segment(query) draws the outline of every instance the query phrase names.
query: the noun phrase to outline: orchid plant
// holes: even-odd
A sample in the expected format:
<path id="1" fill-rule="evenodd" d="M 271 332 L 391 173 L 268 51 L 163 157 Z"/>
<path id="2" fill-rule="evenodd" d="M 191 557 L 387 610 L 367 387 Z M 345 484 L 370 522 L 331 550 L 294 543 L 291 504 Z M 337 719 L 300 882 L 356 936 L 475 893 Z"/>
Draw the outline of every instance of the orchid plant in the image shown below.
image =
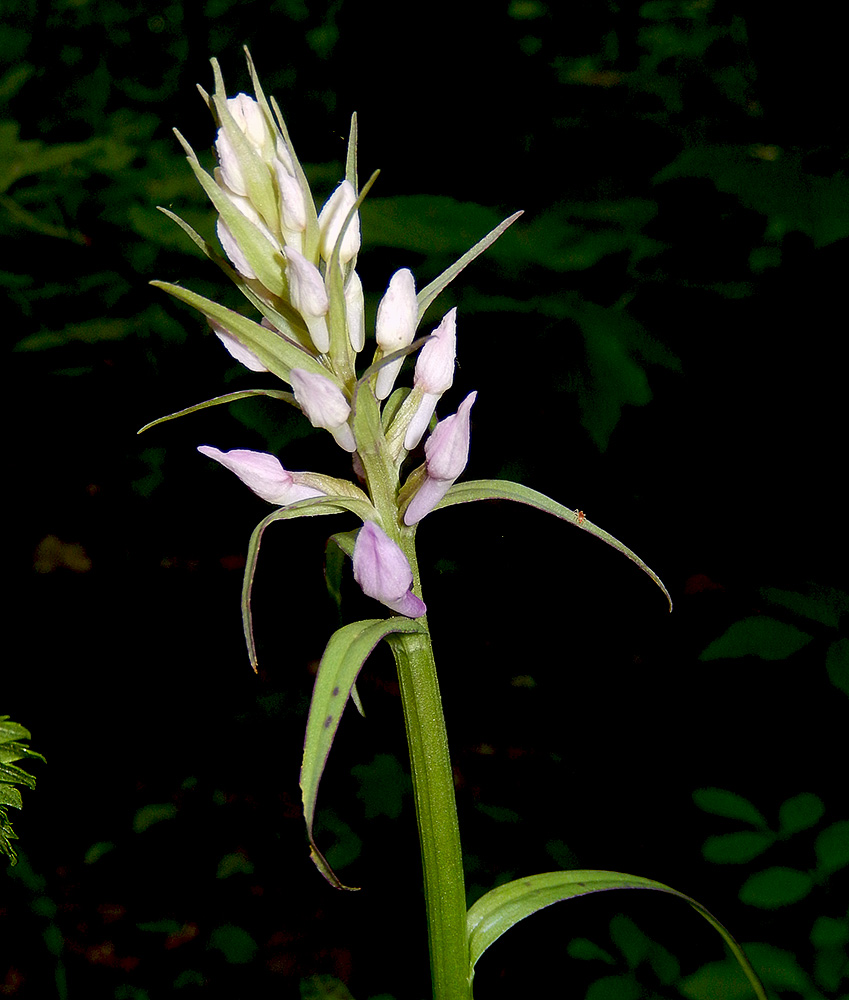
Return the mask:
<path id="1" fill-rule="evenodd" d="M 519 920 L 558 901 L 609 889 L 649 889 L 680 897 L 696 909 L 723 935 L 760 1000 L 767 998 L 755 972 L 731 935 L 702 905 L 666 885 L 639 876 L 592 870 L 546 872 L 499 885 L 467 909 L 453 778 L 426 608 L 422 595 L 415 544 L 418 522 L 449 506 L 484 500 L 506 500 L 531 505 L 599 538 L 637 564 L 670 599 L 660 579 L 634 552 L 583 515 L 519 483 L 497 480 L 459 482 L 469 458 L 471 412 L 477 395 L 470 391 L 454 414 L 435 418 L 439 400 L 453 384 L 457 338 L 457 310 L 449 310 L 430 334 L 417 336 L 424 314 L 447 285 L 521 215 L 511 215 L 426 287 L 417 290 L 413 273 L 406 267 L 394 272 L 377 309 L 371 363 L 359 364 L 367 346 L 363 288 L 356 269 L 361 240 L 358 210 L 378 174 L 361 186 L 357 176 L 357 117 L 351 121 L 345 176 L 319 212 L 276 101 L 266 99 L 248 53 L 248 64 L 255 96 L 227 97 L 219 65 L 212 59 L 216 92 L 202 95 L 215 120 L 217 167 L 207 174 L 189 144 L 177 133 L 190 165 L 217 212 L 217 235 L 224 255 L 169 210 L 162 209 L 235 284 L 260 316 L 259 322 L 173 283 L 152 283 L 202 313 L 229 353 L 252 371 L 272 373 L 290 389 L 261 388 L 222 395 L 151 422 L 143 430 L 181 415 L 253 395 L 267 395 L 297 408 L 314 427 L 326 429 L 351 460 L 351 479 L 286 469 L 272 453 L 201 446 L 198 451 L 228 469 L 275 509 L 258 524 L 250 540 L 243 590 L 243 624 L 251 665 L 258 667 L 251 615 L 251 586 L 263 532 L 275 521 L 330 515 L 353 515 L 362 527 L 333 535 L 330 544 L 352 561 L 353 576 L 364 593 L 390 611 L 342 626 L 330 637 L 317 671 L 308 718 L 300 779 L 311 858 L 332 887 L 346 889 L 315 843 L 313 828 L 318 787 L 347 700 L 361 708 L 354 682 L 364 662 L 382 639 L 388 643 L 397 666 L 409 748 L 425 888 L 433 993 L 437 1000 L 471 998 L 475 964 L 486 949 Z M 412 386 L 395 386 L 407 355 L 416 355 Z M 424 461 L 416 462 L 423 439 Z"/>

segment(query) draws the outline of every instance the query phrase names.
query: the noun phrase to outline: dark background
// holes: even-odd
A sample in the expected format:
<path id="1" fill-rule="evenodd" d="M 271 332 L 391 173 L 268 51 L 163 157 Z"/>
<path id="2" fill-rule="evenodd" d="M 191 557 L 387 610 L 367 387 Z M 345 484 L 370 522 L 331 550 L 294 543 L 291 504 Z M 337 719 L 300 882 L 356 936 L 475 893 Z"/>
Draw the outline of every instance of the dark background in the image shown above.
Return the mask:
<path id="1" fill-rule="evenodd" d="M 745 942 L 763 942 L 795 958 L 807 979 L 792 995 L 842 997 L 847 981 L 825 975 L 816 920 L 846 921 L 845 870 L 771 909 L 737 899 L 746 877 L 768 865 L 816 871 L 815 835 L 847 814 L 845 767 L 845 586 L 845 290 L 849 218 L 842 52 L 825 16 L 726 3 L 550 4 L 529 0 L 487 6 L 272 2 L 3 4 L 3 181 L 0 202 L 8 359 L 7 532 L 12 582 L 0 710 L 28 727 L 47 760 L 15 821 L 22 859 L 0 881 L 0 992 L 16 997 L 299 996 L 348 987 L 355 998 L 427 996 L 425 929 L 401 713 L 390 656 L 376 652 L 359 681 L 368 719 L 345 718 L 320 793 L 319 839 L 359 894 L 333 893 L 307 859 L 297 779 L 312 672 L 337 621 L 321 575 L 324 539 L 344 518 L 275 526 L 266 537 L 254 592 L 261 674 L 251 674 L 240 633 L 239 598 L 247 537 L 268 508 L 195 452 L 197 444 L 276 450 L 287 467 L 348 475 L 337 448 L 286 410 L 257 400 L 203 412 L 135 436 L 146 421 L 231 389 L 269 383 L 237 371 L 198 317 L 146 283 L 173 280 L 234 305 L 240 298 L 155 207 L 164 204 L 210 235 L 214 219 L 170 131 L 176 125 L 210 165 L 213 126 L 194 84 L 213 89 L 209 56 L 219 57 L 230 94 L 250 87 L 240 46 L 249 45 L 266 92 L 277 96 L 320 203 L 340 179 L 350 113 L 359 113 L 361 177 L 382 169 L 363 214 L 364 247 L 358 262 L 372 312 L 392 272 L 409 265 L 420 288 L 510 212 L 525 216 L 442 295 L 424 328 L 458 305 L 458 369 L 442 415 L 477 388 L 468 478 L 515 478 L 586 514 L 638 552 L 667 583 L 676 611 L 635 567 L 601 544 L 530 508 L 485 503 L 429 516 L 418 536 L 457 783 L 471 897 L 508 878 L 566 866 L 645 874 L 699 898 Z M 697 996 L 685 977 L 722 955 L 718 937 L 681 903 L 649 894 L 605 894 L 545 912 L 511 931 L 478 965 L 476 995 Z M 820 826 L 777 844 L 766 859 L 721 867 L 701 855 L 704 838 L 741 827 L 695 807 L 694 790 L 727 788 L 753 801 L 774 830 L 782 801 L 809 792 L 826 807 Z M 639 933 L 618 912 L 681 960 L 681 974 L 663 978 L 632 955 Z M 566 945 L 581 936 L 600 944 L 610 960 L 568 960 Z M 347 621 L 376 611 L 351 588 L 344 608 Z M 739 621 L 726 646 L 700 655 Z"/>

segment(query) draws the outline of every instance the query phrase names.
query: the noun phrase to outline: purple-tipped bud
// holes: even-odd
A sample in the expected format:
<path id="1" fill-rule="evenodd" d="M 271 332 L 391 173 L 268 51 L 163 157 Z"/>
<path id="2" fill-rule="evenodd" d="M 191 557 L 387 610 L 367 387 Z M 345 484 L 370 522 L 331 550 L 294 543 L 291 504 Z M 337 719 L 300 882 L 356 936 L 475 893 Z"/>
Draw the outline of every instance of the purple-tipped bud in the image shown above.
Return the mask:
<path id="1" fill-rule="evenodd" d="M 364 523 L 358 534 L 353 553 L 353 570 L 355 579 L 365 594 L 379 601 L 398 613 L 415 619 L 425 614 L 426 606 L 412 591 L 413 574 L 408 561 L 397 544 L 388 537 L 376 523 L 369 521 Z"/>
<path id="2" fill-rule="evenodd" d="M 286 272 L 291 303 L 304 319 L 315 347 L 320 353 L 328 353 L 330 346 L 330 341 L 325 316 L 328 310 L 329 302 L 323 279 L 317 268 L 293 247 L 285 247 L 283 251 L 287 261 Z"/>
<path id="3" fill-rule="evenodd" d="M 224 326 L 214 319 L 207 317 L 207 321 L 214 332 L 231 356 L 253 372 L 267 372 L 268 370 L 254 353 L 242 345 Z"/>
<path id="4" fill-rule="evenodd" d="M 415 281 L 411 272 L 407 268 L 397 271 L 391 278 L 386 292 L 378 305 L 375 328 L 377 343 L 385 355 L 408 346 L 414 338 L 418 319 L 418 307 L 416 299 Z M 382 368 L 378 371 L 375 393 L 378 399 L 385 399 L 391 392 L 403 361 L 401 359 Z"/>
<path id="5" fill-rule="evenodd" d="M 329 261 L 343 224 L 350 210 L 356 202 L 356 196 L 353 186 L 346 180 L 341 182 L 322 209 L 318 217 L 320 237 L 320 252 L 323 259 Z M 355 257 L 359 250 L 361 241 L 359 218 L 358 213 L 351 221 L 342 240 L 339 258 L 343 265 Z"/>
<path id="6" fill-rule="evenodd" d="M 404 515 L 404 523 L 412 526 L 433 509 L 444 496 L 453 483 L 462 473 L 468 461 L 470 437 L 470 410 L 475 401 L 477 393 L 473 392 L 466 397 L 456 413 L 439 422 L 425 444 L 427 477 L 408 505 Z"/>
<path id="7" fill-rule="evenodd" d="M 439 398 L 452 385 L 456 353 L 456 308 L 452 308 L 445 316 L 419 354 L 416 364 L 414 378 L 414 387 L 422 393 L 422 399 L 407 428 L 404 445 L 408 451 L 416 447 L 428 426 Z"/>
<path id="8" fill-rule="evenodd" d="M 313 426 L 328 429 L 333 435 L 340 447 L 349 452 L 356 452 L 356 444 L 352 430 L 347 421 L 351 408 L 342 391 L 329 379 L 319 374 L 310 373 L 300 369 L 292 369 L 289 377 L 297 402 Z"/>
<path id="9" fill-rule="evenodd" d="M 263 499 L 278 506 L 286 506 L 301 500 L 325 495 L 322 491 L 308 486 L 302 485 L 297 481 L 299 474 L 285 470 L 277 458 L 271 454 L 240 449 L 223 452 L 211 446 L 199 446 L 198 451 L 206 456 L 215 460 L 234 473 L 254 492 Z"/>

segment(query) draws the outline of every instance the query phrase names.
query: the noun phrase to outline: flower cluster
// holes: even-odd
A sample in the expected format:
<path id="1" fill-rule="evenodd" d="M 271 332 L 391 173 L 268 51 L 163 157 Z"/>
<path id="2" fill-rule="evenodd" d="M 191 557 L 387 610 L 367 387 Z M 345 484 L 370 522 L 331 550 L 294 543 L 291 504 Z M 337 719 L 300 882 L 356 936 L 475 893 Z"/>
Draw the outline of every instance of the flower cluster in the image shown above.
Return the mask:
<path id="1" fill-rule="evenodd" d="M 263 317 L 259 324 L 175 286 L 162 286 L 204 311 L 214 332 L 233 357 L 254 372 L 272 371 L 291 386 L 292 394 L 281 394 L 299 408 L 313 426 L 328 430 L 339 447 L 352 455 L 354 473 L 366 488 L 318 474 L 286 471 L 275 456 L 246 450 L 221 451 L 205 444 L 198 450 L 231 470 L 260 497 L 279 507 L 354 493 L 369 502 L 354 554 L 354 573 L 363 590 L 400 614 L 415 617 L 424 614 L 424 605 L 411 591 L 413 575 L 401 544 L 417 523 L 437 505 L 468 464 L 471 410 L 477 393 L 468 395 L 455 414 L 435 423 L 435 410 L 442 395 L 452 386 L 456 352 L 456 309 L 451 309 L 428 337 L 415 341 L 420 319 L 433 296 L 417 294 L 414 276 L 407 267 L 394 272 L 378 305 L 374 329 L 375 349 L 371 365 L 358 377 L 357 362 L 366 345 L 364 295 L 356 267 L 361 241 L 358 208 L 374 178 L 358 192 L 355 157 L 357 124 L 354 118 L 346 175 L 319 211 L 276 104 L 267 102 L 249 60 L 256 96 L 227 96 L 215 61 L 216 93 L 204 96 L 218 126 L 215 142 L 217 165 L 210 177 L 181 136 L 189 161 L 218 212 L 217 236 L 225 258 L 178 220 L 200 246 L 223 267 Z M 418 350 L 411 388 L 395 388 L 405 357 Z M 425 461 L 401 483 L 402 466 L 424 438 Z M 356 416 L 358 408 L 378 414 L 376 421 Z"/>

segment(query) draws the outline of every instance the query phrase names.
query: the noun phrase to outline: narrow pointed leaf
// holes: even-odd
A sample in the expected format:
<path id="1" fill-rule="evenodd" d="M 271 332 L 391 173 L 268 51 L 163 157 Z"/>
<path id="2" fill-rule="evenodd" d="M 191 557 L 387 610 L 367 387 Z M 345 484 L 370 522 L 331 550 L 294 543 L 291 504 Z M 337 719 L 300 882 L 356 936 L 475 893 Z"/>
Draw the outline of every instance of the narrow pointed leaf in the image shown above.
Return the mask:
<path id="1" fill-rule="evenodd" d="M 523 213 L 519 211 L 506 219 L 476 244 L 452 265 L 417 294 L 418 312 L 419 322 L 429 306 L 452 280 L 470 263 L 500 237 Z"/>
<path id="2" fill-rule="evenodd" d="M 260 282 L 273 294 L 280 297 L 287 297 L 287 285 L 285 279 L 285 262 L 280 252 L 253 223 L 238 209 L 230 198 L 200 164 L 194 152 L 177 130 L 174 131 L 187 153 L 187 159 L 197 179 L 221 218 L 232 234 Z"/>
<path id="3" fill-rule="evenodd" d="M 311 858 L 326 879 L 336 888 L 345 889 L 354 888 L 342 884 L 316 846 L 313 837 L 313 826 L 318 786 L 345 706 L 357 676 L 363 664 L 380 640 L 391 634 L 421 632 L 425 628 L 415 620 L 399 616 L 386 619 L 375 619 L 356 622 L 342 627 L 331 636 L 320 663 L 314 686 L 308 719 L 300 780 L 306 825 L 311 847 Z"/>
<path id="4" fill-rule="evenodd" d="M 24 785 L 30 789 L 35 788 L 36 782 L 35 777 L 16 765 L 9 763 L 0 763 L 0 782 L 6 782 L 12 784 L 19 784 Z"/>
<path id="5" fill-rule="evenodd" d="M 311 353 L 279 335 L 242 315 L 179 285 L 153 280 L 150 284 L 163 290 L 222 324 L 240 343 L 254 353 L 268 370 L 288 383 L 291 369 L 297 367 L 315 374 L 320 374 L 334 381 L 332 373 L 322 366 Z"/>
<path id="6" fill-rule="evenodd" d="M 615 872 L 588 870 L 575 870 L 544 873 L 517 880 L 495 888 L 479 899 L 469 910 L 467 920 L 470 951 L 470 976 L 480 957 L 502 934 L 524 918 L 557 902 L 596 892 L 619 889 L 644 889 L 662 892 L 684 900 L 705 918 L 720 934 L 736 958 L 759 1000 L 769 1000 L 758 977 L 739 945 L 727 929 L 702 905 L 684 894 L 661 883 L 641 877 Z"/>
<path id="7" fill-rule="evenodd" d="M 358 173 L 357 160 L 358 130 L 357 115 L 355 111 L 352 115 L 349 133 L 349 137 L 347 149 L 345 178 L 351 185 L 356 193 L 358 190 Z"/>
<path id="8" fill-rule="evenodd" d="M 255 390 L 243 390 L 216 397 L 161 417 L 151 421 L 138 430 L 137 435 L 164 422 L 214 406 L 234 402 L 238 400 L 255 396 L 267 396 L 284 401 L 297 407 L 297 403 L 293 394 L 279 390 L 253 389 Z"/>
<path id="9" fill-rule="evenodd" d="M 0 744 L 8 743 L 12 741 L 17 741 L 31 738 L 31 733 L 23 726 L 15 722 L 9 721 L 10 716 L 0 716 Z"/>
<path id="10" fill-rule="evenodd" d="M 275 299 L 279 310 L 258 295 L 249 282 L 232 267 L 228 259 L 207 242 L 184 220 L 166 208 L 159 206 L 158 210 L 177 224 L 189 237 L 207 258 L 217 265 L 259 312 L 284 336 L 291 340 L 295 346 L 304 349 L 308 339 L 308 332 L 299 314 L 283 299 Z"/>
<path id="11" fill-rule="evenodd" d="M 368 500 L 351 497 L 328 496 L 302 500 L 288 507 L 275 510 L 260 522 L 252 534 L 249 544 L 242 590 L 242 610 L 243 628 L 251 666 L 257 672 L 257 658 L 252 626 L 251 599 L 252 588 L 261 541 L 265 530 L 272 522 L 300 517 L 309 517 L 348 512 L 356 514 L 362 521 L 371 520 L 380 521 L 377 512 Z"/>
<path id="12" fill-rule="evenodd" d="M 434 510 L 457 504 L 480 500 L 503 499 L 530 505 L 551 514 L 584 530 L 603 541 L 632 561 L 653 580 L 667 598 L 671 612 L 672 600 L 666 588 L 658 576 L 634 552 L 613 536 L 587 519 L 581 512 L 571 510 L 542 494 L 520 484 L 502 480 L 478 480 L 454 484 L 443 499 L 436 504 Z"/>

